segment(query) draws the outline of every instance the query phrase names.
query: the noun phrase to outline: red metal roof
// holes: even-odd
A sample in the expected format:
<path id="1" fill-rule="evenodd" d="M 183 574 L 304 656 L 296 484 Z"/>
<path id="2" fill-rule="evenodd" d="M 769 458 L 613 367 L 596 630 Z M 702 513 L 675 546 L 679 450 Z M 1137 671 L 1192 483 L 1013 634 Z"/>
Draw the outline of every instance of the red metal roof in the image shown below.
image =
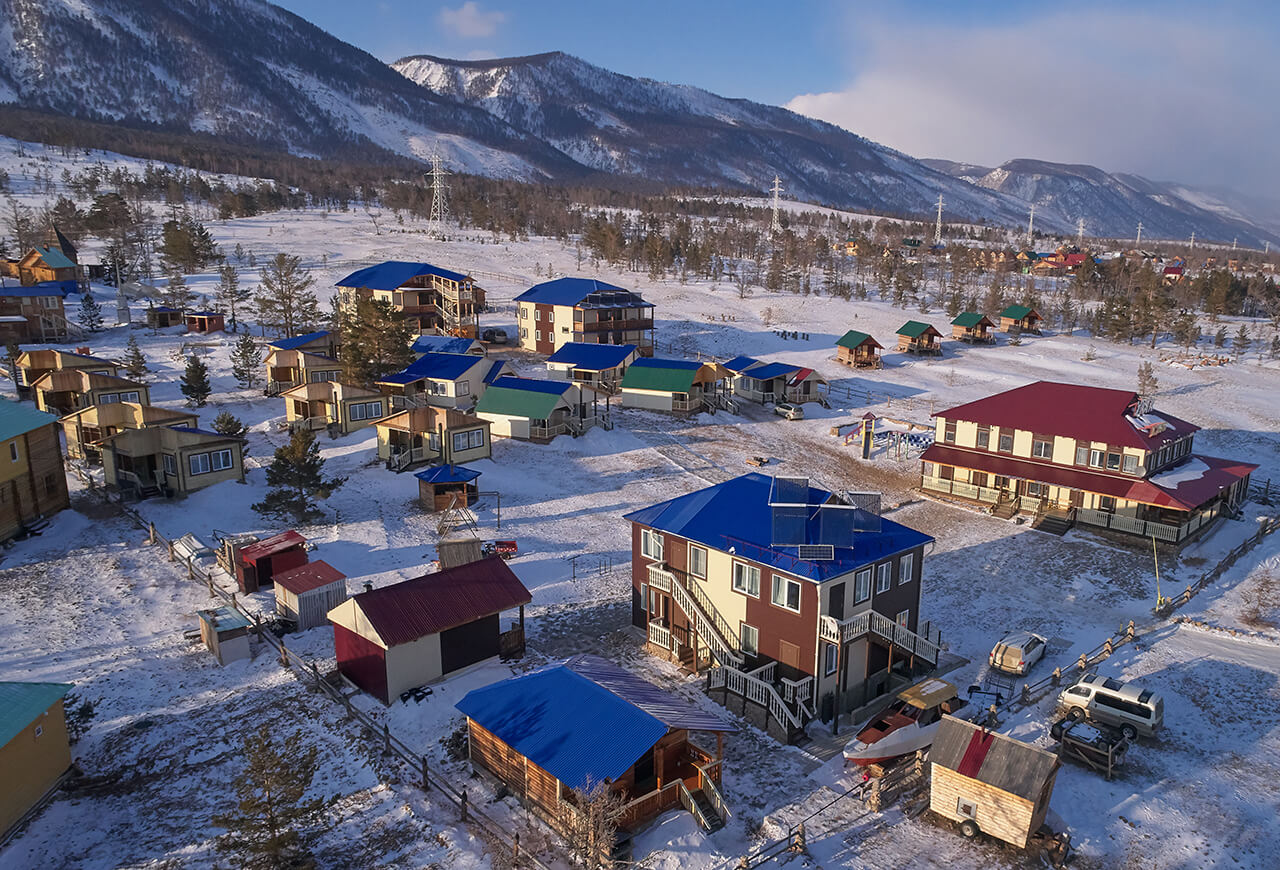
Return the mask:
<path id="1" fill-rule="evenodd" d="M 1224 459 L 1193 455 L 1190 459 L 1201 461 L 1206 467 L 1204 473 L 1195 479 L 1184 481 L 1175 486 L 1160 486 L 1148 479 L 1129 478 L 1076 468 L 1037 462 L 1021 458 L 951 447 L 935 443 L 926 449 L 921 457 L 922 461 L 974 469 L 995 475 L 1035 481 L 1102 494 L 1155 506 L 1191 511 L 1204 504 L 1235 482 L 1251 473 L 1258 466 Z"/>
<path id="2" fill-rule="evenodd" d="M 1152 412 L 1170 425 L 1156 435 L 1147 435 L 1133 424 L 1126 414 L 1139 397 L 1134 392 L 1055 382 L 1040 381 L 935 413 L 935 417 L 1024 430 L 1043 435 L 1055 435 L 1147 450 L 1157 450 L 1166 443 L 1194 433 L 1199 427 L 1162 412 Z"/>
<path id="3" fill-rule="evenodd" d="M 255 563 L 259 559 L 273 555 L 296 546 L 304 545 L 307 541 L 301 534 L 293 530 L 289 530 L 248 546 L 240 550 L 240 557 L 243 563 Z"/>
<path id="4" fill-rule="evenodd" d="M 352 599 L 387 648 L 399 645 L 529 603 L 532 595 L 501 558 L 495 556 L 355 595 Z"/>
<path id="5" fill-rule="evenodd" d="M 321 559 L 273 575 L 273 581 L 276 585 L 284 588 L 295 595 L 299 595 L 344 580 L 347 576 Z"/>

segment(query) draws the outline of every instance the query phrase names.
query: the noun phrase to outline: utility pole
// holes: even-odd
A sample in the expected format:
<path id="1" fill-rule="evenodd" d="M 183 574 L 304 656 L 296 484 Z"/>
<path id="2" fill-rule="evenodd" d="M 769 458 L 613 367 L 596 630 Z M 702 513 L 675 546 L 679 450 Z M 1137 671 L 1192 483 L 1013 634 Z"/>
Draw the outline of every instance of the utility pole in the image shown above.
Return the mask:
<path id="1" fill-rule="evenodd" d="M 1135 244 L 1135 248 L 1140 247 L 1141 241 L 1141 236 L 1143 228 L 1142 222 L 1140 221 L 1137 227 L 1137 238 Z"/>
<path id="2" fill-rule="evenodd" d="M 942 236 L 942 214 L 944 202 L 941 193 L 938 198 L 937 209 L 937 215 L 935 229 L 935 245 L 940 245 Z"/>
<path id="3" fill-rule="evenodd" d="M 1188 259 L 1190 259 L 1190 255 L 1194 252 L 1195 236 L 1195 232 L 1193 231 L 1190 237 L 1189 255 Z"/>
<path id="4" fill-rule="evenodd" d="M 1082 217 L 1077 220 L 1077 247 L 1083 247 L 1083 238 L 1085 226 L 1085 222 Z"/>
<path id="5" fill-rule="evenodd" d="M 781 185 L 779 176 L 775 175 L 771 189 L 772 195 L 772 209 L 771 234 L 775 236 L 781 233 L 782 228 L 780 217 L 780 195 L 783 189 Z"/>
<path id="6" fill-rule="evenodd" d="M 1033 236 L 1034 216 L 1036 208 L 1033 203 L 1030 207 L 1030 211 L 1028 227 L 1028 249 L 1034 249 Z"/>
<path id="7" fill-rule="evenodd" d="M 448 216 L 447 194 L 448 186 L 445 180 L 449 172 L 442 168 L 442 159 L 438 153 L 434 153 L 429 157 L 431 168 L 427 175 L 432 191 L 432 201 L 428 224 L 428 238 L 444 239 L 444 222 Z"/>
<path id="8" fill-rule="evenodd" d="M 1238 238 L 1233 238 L 1232 249 L 1231 248 L 1233 255 L 1237 249 Z"/>

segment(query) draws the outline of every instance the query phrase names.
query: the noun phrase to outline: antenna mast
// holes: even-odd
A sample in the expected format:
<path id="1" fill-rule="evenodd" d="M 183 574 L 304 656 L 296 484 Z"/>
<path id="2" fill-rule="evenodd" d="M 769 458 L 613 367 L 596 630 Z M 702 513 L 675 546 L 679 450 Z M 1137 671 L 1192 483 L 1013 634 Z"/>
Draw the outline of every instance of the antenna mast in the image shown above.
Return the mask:
<path id="1" fill-rule="evenodd" d="M 1195 234 L 1194 230 L 1191 234 L 1190 238 L 1189 255 L 1194 252 Z"/>
<path id="2" fill-rule="evenodd" d="M 432 192 L 432 202 L 428 225 L 428 238 L 444 239 L 444 223 L 448 215 L 447 195 L 448 185 L 445 179 L 450 173 L 442 167 L 442 158 L 438 153 L 434 153 L 429 157 L 431 168 L 426 176 L 429 180 Z"/>
<path id="3" fill-rule="evenodd" d="M 1028 227 L 1028 248 L 1034 248 L 1033 236 L 1034 216 L 1036 209 L 1034 203 L 1030 207 L 1030 211 Z"/>
<path id="4" fill-rule="evenodd" d="M 783 190 L 781 185 L 779 176 L 775 175 L 771 189 L 772 195 L 772 207 L 771 234 L 776 235 L 780 233 L 782 229 L 780 217 L 780 195 Z"/>
<path id="5" fill-rule="evenodd" d="M 1083 238 L 1085 226 L 1085 222 L 1082 217 L 1077 219 L 1077 247 L 1083 247 Z"/>
<path id="6" fill-rule="evenodd" d="M 942 214 L 944 201 L 941 193 L 938 198 L 937 209 L 937 215 L 935 229 L 935 237 L 934 239 L 935 245 L 940 245 L 942 236 Z"/>
<path id="7" fill-rule="evenodd" d="M 1143 228 L 1142 222 L 1140 221 L 1137 227 L 1137 238 L 1135 243 L 1135 247 L 1140 247 L 1141 241 L 1141 236 Z"/>

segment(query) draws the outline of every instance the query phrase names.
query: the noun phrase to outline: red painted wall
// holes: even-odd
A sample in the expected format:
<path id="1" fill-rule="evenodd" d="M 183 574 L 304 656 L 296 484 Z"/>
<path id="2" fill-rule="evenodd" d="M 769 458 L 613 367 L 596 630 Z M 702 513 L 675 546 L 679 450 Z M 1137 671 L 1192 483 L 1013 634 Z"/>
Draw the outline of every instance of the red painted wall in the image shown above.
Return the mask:
<path id="1" fill-rule="evenodd" d="M 386 703 L 391 703 L 388 697 L 385 652 L 382 648 L 342 626 L 334 625 L 334 645 L 339 670 L 360 688 Z"/>

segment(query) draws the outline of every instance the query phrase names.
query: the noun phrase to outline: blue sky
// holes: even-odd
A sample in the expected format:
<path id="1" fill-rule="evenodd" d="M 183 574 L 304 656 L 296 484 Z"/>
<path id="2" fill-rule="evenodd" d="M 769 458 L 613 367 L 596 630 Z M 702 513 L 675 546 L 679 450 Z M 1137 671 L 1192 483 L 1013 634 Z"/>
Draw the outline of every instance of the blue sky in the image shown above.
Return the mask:
<path id="1" fill-rule="evenodd" d="M 279 4 L 385 61 L 420 53 L 456 58 L 504 57 L 560 50 L 617 72 L 701 87 L 716 93 L 790 107 L 920 157 L 941 157 L 993 166 L 1018 156 L 1077 163 L 1199 185 L 1228 186 L 1280 196 L 1280 123 L 1275 94 L 1279 84 L 1280 4 L 1246 0 L 1225 3 L 1157 2 L 1051 4 L 925 0 L 914 2 L 659 0 L 624 3 L 573 0 L 414 2 L 410 0 L 287 0 Z"/>

